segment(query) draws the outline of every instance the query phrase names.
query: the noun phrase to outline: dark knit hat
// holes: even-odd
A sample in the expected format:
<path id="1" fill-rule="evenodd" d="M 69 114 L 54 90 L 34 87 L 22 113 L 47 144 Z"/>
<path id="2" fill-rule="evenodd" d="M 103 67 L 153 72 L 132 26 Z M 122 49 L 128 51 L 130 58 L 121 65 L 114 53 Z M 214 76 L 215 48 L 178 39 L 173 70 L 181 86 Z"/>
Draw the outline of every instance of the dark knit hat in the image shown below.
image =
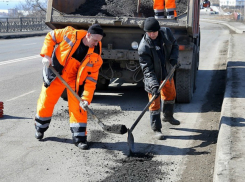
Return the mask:
<path id="1" fill-rule="evenodd" d="M 155 32 L 160 30 L 160 26 L 158 21 L 153 17 L 148 17 L 144 22 L 144 31 L 149 32 Z"/>
<path id="2" fill-rule="evenodd" d="M 88 30 L 89 33 L 92 34 L 99 34 L 103 36 L 104 36 L 103 30 L 99 24 L 94 24 L 90 26 Z"/>

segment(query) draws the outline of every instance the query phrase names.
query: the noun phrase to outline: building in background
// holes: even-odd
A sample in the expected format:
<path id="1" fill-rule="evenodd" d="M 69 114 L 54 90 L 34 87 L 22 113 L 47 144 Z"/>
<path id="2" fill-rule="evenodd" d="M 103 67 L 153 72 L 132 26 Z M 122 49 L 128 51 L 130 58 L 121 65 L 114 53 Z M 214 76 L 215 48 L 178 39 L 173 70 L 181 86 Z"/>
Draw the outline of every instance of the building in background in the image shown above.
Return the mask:
<path id="1" fill-rule="evenodd" d="M 244 7 L 244 2 L 245 0 L 220 0 L 220 6 L 229 7 Z"/>

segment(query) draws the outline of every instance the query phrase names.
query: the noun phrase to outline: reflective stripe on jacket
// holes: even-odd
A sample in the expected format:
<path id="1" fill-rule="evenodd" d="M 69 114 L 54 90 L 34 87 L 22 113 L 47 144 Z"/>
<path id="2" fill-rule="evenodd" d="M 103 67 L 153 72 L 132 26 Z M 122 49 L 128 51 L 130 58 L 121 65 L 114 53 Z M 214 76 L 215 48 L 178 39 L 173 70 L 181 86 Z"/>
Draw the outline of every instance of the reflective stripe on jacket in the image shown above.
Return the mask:
<path id="1" fill-rule="evenodd" d="M 63 29 L 56 29 L 52 31 L 47 34 L 40 54 L 43 58 L 46 55 L 52 57 L 52 64 L 55 69 L 62 75 L 63 71 L 66 66 L 68 61 L 72 61 L 71 57 L 74 53 L 80 44 L 80 43 L 85 36 L 88 31 L 82 30 L 77 30 L 70 26 Z M 101 51 L 102 45 L 100 41 L 97 46 L 93 48 L 89 48 L 87 54 L 83 60 L 79 60 L 81 64 L 78 69 L 76 81 L 76 92 L 79 93 L 79 86 L 84 84 L 84 90 L 82 98 L 86 100 L 90 103 L 92 99 L 94 91 L 95 90 L 98 77 L 99 70 L 103 62 L 101 56 Z M 45 85 L 47 88 L 55 78 L 55 76 L 50 69 L 45 68 L 43 73 Z"/>

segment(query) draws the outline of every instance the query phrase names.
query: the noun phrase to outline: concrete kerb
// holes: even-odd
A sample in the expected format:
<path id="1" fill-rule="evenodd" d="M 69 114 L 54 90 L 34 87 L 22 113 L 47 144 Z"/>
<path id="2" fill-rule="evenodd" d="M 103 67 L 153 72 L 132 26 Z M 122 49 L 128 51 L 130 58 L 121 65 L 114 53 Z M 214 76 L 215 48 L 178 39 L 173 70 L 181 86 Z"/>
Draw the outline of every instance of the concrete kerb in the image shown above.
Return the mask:
<path id="1" fill-rule="evenodd" d="M 227 81 L 231 78 L 231 73 L 229 69 L 227 71 L 227 66 L 226 64 L 227 75 L 226 80 L 226 85 L 224 97 L 221 110 L 220 123 L 219 128 L 219 132 L 217 142 L 216 151 L 215 164 L 214 169 L 213 182 L 226 182 L 230 181 L 229 178 L 230 174 L 229 173 L 229 162 L 231 158 L 231 153 L 230 149 L 231 145 L 231 133 L 230 129 L 231 123 L 230 125 L 231 120 L 227 117 L 226 116 L 227 113 L 230 113 L 230 106 L 231 108 L 230 101 L 230 97 L 231 89 L 230 82 Z M 231 58 L 231 37 L 230 37 L 228 49 L 228 56 L 227 65 L 229 63 L 228 62 Z"/>
<path id="2" fill-rule="evenodd" d="M 245 87 L 245 82 L 243 81 L 245 76 L 245 60 L 239 61 L 239 58 L 242 58 L 242 55 L 233 55 L 232 49 L 236 48 L 237 44 L 232 44 L 232 37 L 230 37 L 228 51 L 227 72 L 226 85 L 224 97 L 221 110 L 219 133 L 217 142 L 215 164 L 214 169 L 213 182 L 228 182 L 232 181 L 243 182 L 245 178 L 245 164 L 245 152 L 244 148 L 245 144 L 244 138 L 245 138 L 245 127 L 244 107 L 245 95 L 244 91 Z M 242 43 L 245 38 L 240 40 Z M 238 40 L 237 38 L 235 42 Z M 240 42 L 237 43 L 240 44 Z"/>
<path id="3" fill-rule="evenodd" d="M 42 30 L 44 31 L 40 31 L 26 32 L 21 32 L 5 33 L 0 33 L 0 39 L 8 39 L 21 38 L 32 37 L 37 36 L 41 36 L 45 35 L 52 30 Z"/>

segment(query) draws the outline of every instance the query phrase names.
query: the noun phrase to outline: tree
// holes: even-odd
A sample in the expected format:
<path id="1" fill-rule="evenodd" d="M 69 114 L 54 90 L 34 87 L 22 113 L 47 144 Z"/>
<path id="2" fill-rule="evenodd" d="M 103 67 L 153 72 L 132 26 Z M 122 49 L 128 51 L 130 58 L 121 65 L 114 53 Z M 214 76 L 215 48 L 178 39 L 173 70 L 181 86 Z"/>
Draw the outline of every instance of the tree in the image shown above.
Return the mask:
<path id="1" fill-rule="evenodd" d="M 46 9 L 48 0 L 25 0 L 25 2 L 21 3 L 20 3 L 19 7 L 21 7 L 21 9 L 28 12 L 28 16 L 42 17 L 45 16 L 46 12 Z"/>

